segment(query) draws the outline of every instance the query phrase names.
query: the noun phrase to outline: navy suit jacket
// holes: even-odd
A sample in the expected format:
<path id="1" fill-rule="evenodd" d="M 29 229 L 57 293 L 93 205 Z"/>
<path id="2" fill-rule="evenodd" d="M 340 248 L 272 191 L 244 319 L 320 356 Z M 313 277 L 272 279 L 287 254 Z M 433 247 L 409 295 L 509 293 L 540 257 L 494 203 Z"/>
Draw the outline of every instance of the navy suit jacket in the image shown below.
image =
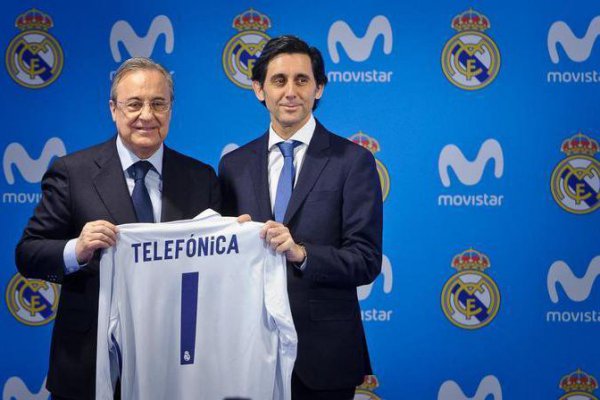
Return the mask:
<path id="1" fill-rule="evenodd" d="M 352 387 L 361 383 L 364 375 L 371 373 L 371 369 L 356 291 L 357 286 L 371 283 L 381 271 L 382 203 L 381 189 L 374 159 L 371 153 L 362 147 L 329 132 L 318 121 L 313 137 L 309 145 L 283 222 L 290 230 L 295 242 L 304 244 L 308 255 L 305 269 L 301 271 L 293 266 L 288 266 L 288 290 L 293 317 L 299 340 L 295 372 L 305 385 L 317 390 L 326 390 Z M 219 178 L 223 195 L 223 212 L 227 215 L 250 214 L 254 221 L 273 220 L 268 187 L 268 133 L 223 157 L 219 167 Z"/>
<path id="2" fill-rule="evenodd" d="M 87 222 L 101 219 L 117 224 L 137 222 L 135 213 L 113 137 L 108 141 L 94 147 L 59 158 L 50 167 L 42 179 L 42 198 L 26 227 L 16 249 L 16 263 L 19 271 L 24 277 L 40 279 L 62 284 L 58 310 L 53 330 L 47 388 L 56 396 L 77 399 L 95 399 L 95 382 L 98 298 L 99 290 L 99 252 L 83 269 L 68 275 L 64 274 L 63 249 L 68 240 L 77 237 Z M 207 208 L 220 209 L 220 192 L 216 175 L 211 167 L 165 147 L 163 156 L 161 221 L 168 221 L 191 218 Z"/>

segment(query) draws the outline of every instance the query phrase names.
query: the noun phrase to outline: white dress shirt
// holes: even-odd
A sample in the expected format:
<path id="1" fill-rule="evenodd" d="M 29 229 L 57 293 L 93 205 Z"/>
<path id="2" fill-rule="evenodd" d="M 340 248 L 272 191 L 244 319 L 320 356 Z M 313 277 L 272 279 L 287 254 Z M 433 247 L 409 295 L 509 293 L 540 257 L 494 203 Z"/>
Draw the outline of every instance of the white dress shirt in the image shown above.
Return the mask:
<path id="1" fill-rule="evenodd" d="M 159 148 L 148 160 L 154 168 L 149 170 L 145 178 L 145 184 L 151 200 L 153 209 L 153 214 L 155 222 L 160 222 L 162 206 L 162 172 L 164 147 L 162 144 Z M 116 145 L 118 154 L 130 196 L 132 194 L 135 184 L 134 179 L 130 177 L 127 169 L 136 162 L 141 160 L 123 144 L 121 137 L 117 134 Z M 63 251 L 63 257 L 65 265 L 65 273 L 68 274 L 75 272 L 86 264 L 80 265 L 77 261 L 75 249 L 77 237 L 68 241 Z"/>
<path id="2" fill-rule="evenodd" d="M 297 141 L 301 143 L 294 148 L 294 164 L 295 170 L 294 187 L 296 185 L 308 146 L 313 135 L 316 126 L 316 122 L 312 114 L 307 123 L 291 136 L 287 141 L 283 139 L 276 133 L 271 125 L 269 130 L 268 151 L 268 174 L 271 209 L 273 211 L 279 178 L 284 164 L 284 158 L 277 144 L 284 141 L 289 142 L 293 140 Z"/>
<path id="3" fill-rule="evenodd" d="M 294 186 L 296 185 L 306 153 L 309 144 L 316 128 L 316 122 L 312 113 L 307 123 L 291 136 L 287 141 L 282 138 L 276 133 L 271 125 L 269 130 L 268 153 L 268 174 L 270 199 L 272 212 L 273 212 L 279 178 L 284 165 L 284 158 L 277 144 L 284 141 L 289 142 L 294 140 L 301 143 L 294 148 L 294 165 L 295 169 Z M 303 271 L 306 266 L 307 258 L 305 258 L 301 265 L 295 266 Z"/>

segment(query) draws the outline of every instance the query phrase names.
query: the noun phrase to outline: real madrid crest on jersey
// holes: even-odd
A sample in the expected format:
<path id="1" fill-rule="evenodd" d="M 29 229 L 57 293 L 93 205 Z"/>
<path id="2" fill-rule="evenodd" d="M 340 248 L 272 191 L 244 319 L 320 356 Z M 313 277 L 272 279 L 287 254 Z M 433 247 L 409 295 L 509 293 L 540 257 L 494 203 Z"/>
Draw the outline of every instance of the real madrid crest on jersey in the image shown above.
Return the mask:
<path id="1" fill-rule="evenodd" d="M 367 149 L 374 155 L 381 149 L 378 141 L 362 132 L 359 132 L 353 135 L 348 139 L 357 144 L 358 144 Z M 387 169 L 383 163 L 379 160 L 375 158 L 378 173 L 381 185 L 383 202 L 385 201 L 389 194 L 390 190 L 390 178 Z"/>
<path id="2" fill-rule="evenodd" d="M 593 393 L 598 387 L 597 381 L 594 377 L 579 369 L 563 377 L 560 382 L 559 387 L 566 392 L 559 400 L 599 400 Z"/>
<path id="3" fill-rule="evenodd" d="M 229 40 L 224 49 L 222 59 L 224 71 L 230 80 L 239 87 L 246 89 L 252 89 L 252 83 L 251 79 L 254 62 L 258 59 L 265 44 L 271 39 L 264 32 L 271 27 L 271 21 L 267 16 L 252 9 L 250 9 L 235 17 L 231 26 L 240 32 Z"/>
<path id="4" fill-rule="evenodd" d="M 59 286 L 42 280 L 27 279 L 18 273 L 13 276 L 8 285 L 6 291 L 6 303 L 12 315 L 19 321 L 24 324 L 32 326 L 37 326 L 44 325 L 50 322 L 55 318 L 59 297 Z"/>
<path id="5" fill-rule="evenodd" d="M 593 212 L 600 207 L 600 163 L 594 156 L 599 150 L 598 142 L 581 133 L 579 133 L 562 142 L 561 151 L 568 156 L 556 166 L 551 177 L 551 188 L 552 194 L 557 204 L 567 211 L 576 214 L 585 214 Z"/>
<path id="6" fill-rule="evenodd" d="M 17 17 L 15 25 L 22 32 L 12 39 L 6 51 L 5 59 L 7 71 L 16 83 L 28 88 L 35 89 L 46 87 L 56 80 L 62 71 L 64 59 L 62 49 L 59 43 L 48 31 L 53 25 L 53 21 L 50 16 L 36 9 L 31 9 Z"/>
<path id="7" fill-rule="evenodd" d="M 496 284 L 484 271 L 491 266 L 488 256 L 473 249 L 469 249 L 453 258 L 451 266 L 458 271 L 447 281 L 442 290 L 441 303 L 444 314 L 456 326 L 466 329 L 477 329 L 489 324 L 495 317 L 499 309 L 500 301 L 500 294 Z"/>
<path id="8" fill-rule="evenodd" d="M 364 379 L 362 384 L 356 388 L 355 395 L 353 400 L 381 400 L 381 398 L 373 392 L 379 387 L 379 381 L 375 375 L 365 375 Z"/>
<path id="9" fill-rule="evenodd" d="M 451 83 L 465 90 L 477 90 L 489 85 L 497 76 L 500 66 L 500 54 L 498 48 L 492 39 L 483 32 L 491 27 L 488 17 L 474 10 L 471 9 L 454 17 L 452 21 L 451 27 L 459 32 L 448 41 L 443 49 L 441 62 L 444 73 Z"/>

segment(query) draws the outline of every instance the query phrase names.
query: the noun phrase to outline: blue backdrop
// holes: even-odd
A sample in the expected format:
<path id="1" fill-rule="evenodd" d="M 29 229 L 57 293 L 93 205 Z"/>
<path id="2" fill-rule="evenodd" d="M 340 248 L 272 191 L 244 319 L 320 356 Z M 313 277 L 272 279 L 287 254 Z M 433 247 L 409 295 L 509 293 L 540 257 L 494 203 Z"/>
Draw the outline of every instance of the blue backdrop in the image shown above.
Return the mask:
<path id="1" fill-rule="evenodd" d="M 267 38 L 292 32 L 322 50 L 330 80 L 315 116 L 331 130 L 372 149 L 377 160 L 385 198 L 384 256 L 383 273 L 372 286 L 358 289 L 375 373 L 357 392 L 356 399 L 594 399 L 600 371 L 598 336 L 600 317 L 600 243 L 598 236 L 600 189 L 598 85 L 600 81 L 600 3 L 593 1 L 456 1 L 308 1 L 292 3 L 266 1 L 210 3 L 106 0 L 88 3 L 4 1 L 0 18 L 0 41 L 5 52 L 5 69 L 0 73 L 2 121 L 0 140 L 3 163 L 0 192 L 2 282 L 6 304 L 0 308 L 0 383 L 4 400 L 44 399 L 50 333 L 60 288 L 46 283 L 21 279 L 14 266 L 14 247 L 39 197 L 41 176 L 53 158 L 101 142 L 115 133 L 108 107 L 110 80 L 119 63 L 133 55 L 150 56 L 173 71 L 176 95 L 168 145 L 216 167 L 222 152 L 253 139 L 268 128 L 268 113 L 248 88 L 248 73 Z"/>

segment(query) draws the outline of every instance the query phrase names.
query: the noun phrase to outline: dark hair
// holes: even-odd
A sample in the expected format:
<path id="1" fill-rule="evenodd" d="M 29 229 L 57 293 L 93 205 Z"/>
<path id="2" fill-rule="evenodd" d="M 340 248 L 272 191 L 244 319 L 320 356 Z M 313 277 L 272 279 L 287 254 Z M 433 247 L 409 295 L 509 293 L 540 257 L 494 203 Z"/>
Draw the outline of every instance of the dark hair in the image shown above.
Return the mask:
<path id="1" fill-rule="evenodd" d="M 295 36 L 289 35 L 285 35 L 270 39 L 265 45 L 261 52 L 252 69 L 252 81 L 256 81 L 263 87 L 266 77 L 268 64 L 272 59 L 281 54 L 305 54 L 309 56 L 311 63 L 314 77 L 318 86 L 325 86 L 328 80 L 325 71 L 323 58 L 320 51 L 314 47 L 310 47 L 306 42 Z M 320 100 L 316 99 L 313 108 L 315 110 Z"/>

